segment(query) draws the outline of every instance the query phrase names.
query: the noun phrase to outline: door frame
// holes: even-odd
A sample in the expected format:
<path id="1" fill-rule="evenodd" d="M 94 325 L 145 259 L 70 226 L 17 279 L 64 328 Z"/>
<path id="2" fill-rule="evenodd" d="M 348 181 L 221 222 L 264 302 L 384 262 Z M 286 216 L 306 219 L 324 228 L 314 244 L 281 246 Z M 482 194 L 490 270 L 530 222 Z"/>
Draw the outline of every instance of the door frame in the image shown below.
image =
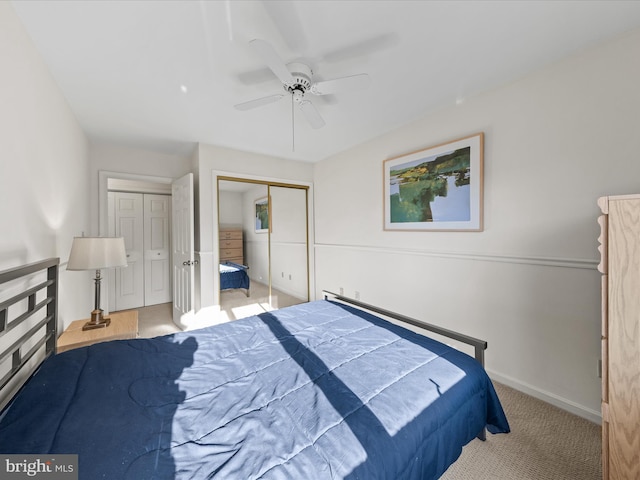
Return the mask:
<path id="1" fill-rule="evenodd" d="M 212 175 L 213 190 L 212 195 L 212 221 L 213 239 L 212 263 L 215 267 L 215 273 L 219 262 L 219 215 L 218 211 L 219 205 L 218 180 L 227 180 L 276 186 L 305 189 L 307 190 L 307 273 L 307 279 L 309 300 L 315 300 L 316 296 L 315 289 L 314 224 L 313 213 L 313 183 L 288 179 L 251 175 L 225 171 L 213 170 Z M 211 267 L 211 277 L 209 285 L 213 286 L 214 304 L 219 309 L 220 303 L 219 279 L 214 279 L 214 272 Z"/>
<path id="2" fill-rule="evenodd" d="M 100 170 L 98 173 L 98 208 L 99 236 L 107 236 L 109 231 L 108 228 L 108 179 L 132 180 L 150 183 L 167 184 L 171 185 L 174 179 L 169 177 L 152 176 L 148 175 L 119 172 Z M 114 308 L 114 302 L 111 294 L 115 287 L 115 278 L 111 273 L 110 269 L 104 269 L 103 273 L 107 280 L 102 282 L 103 288 L 101 292 L 106 315 Z"/>

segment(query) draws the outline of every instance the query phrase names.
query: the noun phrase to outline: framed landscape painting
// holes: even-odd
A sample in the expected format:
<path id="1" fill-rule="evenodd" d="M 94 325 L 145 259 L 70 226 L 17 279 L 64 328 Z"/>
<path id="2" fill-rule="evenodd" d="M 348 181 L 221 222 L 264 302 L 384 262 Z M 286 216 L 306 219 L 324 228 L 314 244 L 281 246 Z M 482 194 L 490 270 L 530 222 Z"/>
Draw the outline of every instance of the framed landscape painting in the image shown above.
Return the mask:
<path id="1" fill-rule="evenodd" d="M 447 231 L 455 230 L 470 231 L 483 231 L 483 132 L 474 135 L 387 160 L 383 161 L 384 201 L 384 230 Z"/>
<path id="2" fill-rule="evenodd" d="M 267 233 L 269 230 L 269 210 L 268 197 L 264 197 L 257 200 L 255 200 L 255 233 Z"/>

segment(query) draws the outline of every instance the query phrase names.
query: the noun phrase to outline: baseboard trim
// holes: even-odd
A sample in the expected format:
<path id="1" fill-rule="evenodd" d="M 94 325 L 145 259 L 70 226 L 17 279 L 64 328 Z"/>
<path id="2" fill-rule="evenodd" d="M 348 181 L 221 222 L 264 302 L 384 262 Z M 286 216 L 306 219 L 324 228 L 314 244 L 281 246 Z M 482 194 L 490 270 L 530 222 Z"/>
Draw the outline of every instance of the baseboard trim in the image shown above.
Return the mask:
<path id="1" fill-rule="evenodd" d="M 526 394 L 590 421 L 597 424 L 602 424 L 602 419 L 601 412 L 596 411 L 549 392 L 543 390 L 510 377 L 502 375 L 493 371 L 487 369 L 487 372 L 492 380 L 505 385 Z"/>

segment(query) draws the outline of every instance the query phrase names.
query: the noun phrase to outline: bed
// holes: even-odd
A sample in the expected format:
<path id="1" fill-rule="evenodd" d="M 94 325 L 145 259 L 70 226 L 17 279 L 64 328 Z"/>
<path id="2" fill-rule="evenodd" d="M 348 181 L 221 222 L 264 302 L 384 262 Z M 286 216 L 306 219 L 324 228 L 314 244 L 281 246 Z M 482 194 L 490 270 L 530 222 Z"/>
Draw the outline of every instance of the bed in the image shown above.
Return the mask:
<path id="1" fill-rule="evenodd" d="M 460 454 L 463 446 L 487 430 L 492 433 L 509 432 L 509 425 L 489 377 L 481 364 L 486 342 L 449 331 L 342 297 L 328 295 L 323 299 L 208 328 L 149 339 L 116 340 L 48 356 L 0 415 L 0 454 L 77 454 L 80 479 L 327 479 L 437 479 Z M 476 358 L 381 318 L 385 315 L 474 344 Z M 52 298 L 45 301 L 55 326 L 57 281 L 43 287 Z M 15 343 L 2 353 L 15 357 Z M 40 346 L 46 350 L 51 346 L 50 338 Z"/>
<path id="2" fill-rule="evenodd" d="M 231 262 L 219 263 L 220 281 L 220 290 L 239 289 L 244 289 L 247 297 L 250 297 L 250 279 L 247 273 L 249 267 Z"/>

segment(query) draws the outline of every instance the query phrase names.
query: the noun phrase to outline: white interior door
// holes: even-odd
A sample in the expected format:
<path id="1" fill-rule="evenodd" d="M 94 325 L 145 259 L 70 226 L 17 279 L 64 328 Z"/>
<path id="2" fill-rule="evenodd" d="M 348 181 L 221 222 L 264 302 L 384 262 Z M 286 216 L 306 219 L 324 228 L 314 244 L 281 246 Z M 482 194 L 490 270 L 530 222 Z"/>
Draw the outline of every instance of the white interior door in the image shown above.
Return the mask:
<path id="1" fill-rule="evenodd" d="M 144 236 L 143 215 L 143 195 L 139 193 L 110 192 L 114 197 L 115 236 L 120 236 L 124 238 L 127 258 L 127 267 L 115 268 L 115 310 L 122 310 L 136 308 L 144 305 L 144 262 L 143 251 L 144 245 L 143 240 Z"/>
<path id="2" fill-rule="evenodd" d="M 170 219 L 171 197 L 167 195 L 144 194 L 144 306 L 172 302 L 170 267 Z"/>
<path id="3" fill-rule="evenodd" d="M 193 175 L 190 173 L 172 182 L 172 252 L 173 274 L 173 320 L 179 327 L 184 327 L 186 323 L 185 318 L 193 314 L 195 295 L 194 289 L 195 279 L 194 256 L 194 208 Z"/>

